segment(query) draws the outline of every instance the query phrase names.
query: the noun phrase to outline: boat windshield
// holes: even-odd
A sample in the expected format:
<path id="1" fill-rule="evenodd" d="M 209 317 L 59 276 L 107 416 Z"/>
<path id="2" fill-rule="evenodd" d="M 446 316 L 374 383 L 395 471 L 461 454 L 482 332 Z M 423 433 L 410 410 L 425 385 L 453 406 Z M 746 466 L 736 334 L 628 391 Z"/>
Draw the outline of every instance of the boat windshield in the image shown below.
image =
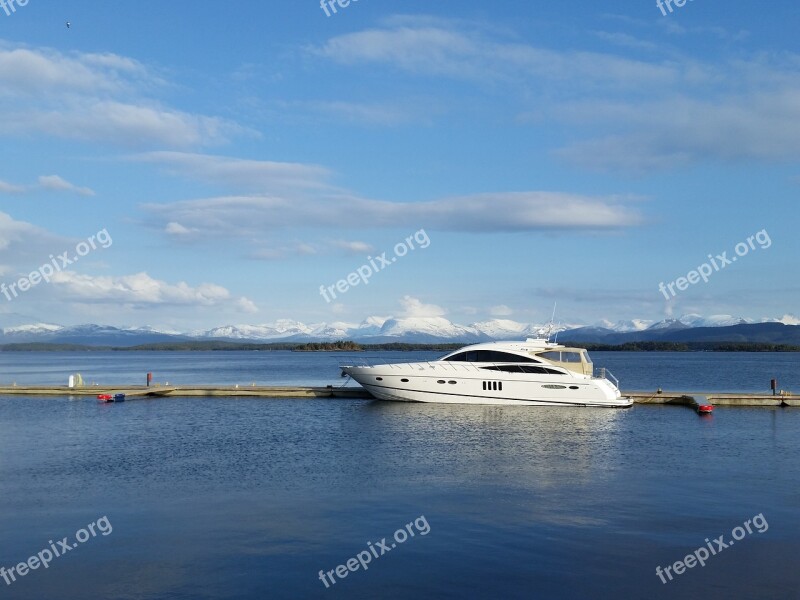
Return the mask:
<path id="1" fill-rule="evenodd" d="M 459 352 L 449 357 L 444 357 L 442 360 L 450 362 L 475 362 L 498 363 L 537 363 L 542 362 L 535 359 L 528 357 L 511 353 L 493 350 L 470 350 Z"/>

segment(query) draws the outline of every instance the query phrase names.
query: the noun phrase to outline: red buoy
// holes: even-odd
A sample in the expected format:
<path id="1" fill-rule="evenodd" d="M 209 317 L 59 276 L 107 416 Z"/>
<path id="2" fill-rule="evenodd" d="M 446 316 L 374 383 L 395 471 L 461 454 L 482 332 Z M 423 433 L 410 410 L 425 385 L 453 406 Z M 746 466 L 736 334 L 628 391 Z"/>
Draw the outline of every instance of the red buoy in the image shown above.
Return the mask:
<path id="1" fill-rule="evenodd" d="M 112 400 L 112 396 L 109 394 L 99 394 L 97 397 L 98 400 L 107 401 L 108 401 Z"/>
<path id="2" fill-rule="evenodd" d="M 713 411 L 714 407 L 710 404 L 705 404 L 707 405 L 698 405 L 697 410 L 698 414 L 711 414 Z"/>

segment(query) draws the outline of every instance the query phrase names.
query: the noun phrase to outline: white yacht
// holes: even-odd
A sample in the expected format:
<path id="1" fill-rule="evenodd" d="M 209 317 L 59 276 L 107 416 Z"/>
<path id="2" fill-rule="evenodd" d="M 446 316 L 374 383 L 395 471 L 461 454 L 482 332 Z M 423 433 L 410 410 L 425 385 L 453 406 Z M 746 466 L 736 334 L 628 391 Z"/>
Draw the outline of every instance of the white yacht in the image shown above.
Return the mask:
<path id="1" fill-rule="evenodd" d="M 378 399 L 396 401 L 466 404 L 561 406 L 628 407 L 632 405 L 632 398 L 622 397 L 616 378 L 603 368 L 595 375 L 590 357 L 585 349 L 567 347 L 541 339 L 528 339 L 523 342 L 502 342 L 484 343 L 468 346 L 432 361 L 394 364 L 342 366 L 343 375 L 349 375 Z"/>

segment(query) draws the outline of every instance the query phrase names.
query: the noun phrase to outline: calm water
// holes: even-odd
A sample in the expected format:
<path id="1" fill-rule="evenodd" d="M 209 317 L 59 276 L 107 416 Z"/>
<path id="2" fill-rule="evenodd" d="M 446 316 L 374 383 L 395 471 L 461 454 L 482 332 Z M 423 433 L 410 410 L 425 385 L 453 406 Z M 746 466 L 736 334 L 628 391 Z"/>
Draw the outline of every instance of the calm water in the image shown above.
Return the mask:
<path id="1" fill-rule="evenodd" d="M 146 372 L 153 372 L 155 382 L 183 385 L 199 384 L 282 385 L 342 385 L 339 365 L 349 359 L 368 360 L 372 363 L 435 359 L 444 354 L 435 352 L 387 352 L 350 354 L 328 353 L 280 352 L 56 352 L 52 353 L 8 352 L 0 353 L 0 383 L 67 385 L 69 374 L 80 373 L 85 382 L 112 385 L 145 384 Z M 688 391 L 770 391 L 770 379 L 777 378 L 782 389 L 800 391 L 800 353 L 689 353 L 657 352 L 651 353 L 597 352 L 592 354 L 596 367 L 606 367 L 619 379 L 623 390 L 653 390 L 658 389 Z"/>
<path id="2" fill-rule="evenodd" d="M 800 576 L 796 564 L 800 526 L 800 409 L 719 408 L 709 419 L 682 407 L 637 406 L 628 410 L 416 405 L 354 400 L 166 399 L 104 405 L 91 399 L 0 397 L 0 565 L 8 569 L 61 539 L 106 515 L 113 531 L 100 534 L 7 586 L 0 578 L 0 598 L 248 599 L 284 598 L 798 598 Z M 35 382 L 65 380 L 64 374 L 79 371 L 88 379 L 139 382 L 149 369 L 161 380 L 218 383 L 332 383 L 338 380 L 338 356 L 282 353 L 4 355 L 0 381 Z M 636 389 L 655 387 L 757 389 L 744 384 L 779 377 L 783 388 L 798 387 L 796 355 L 598 355 L 594 358 Z M 751 534 L 665 585 L 655 574 L 721 535 L 729 543 L 733 529 L 761 513 L 769 529 Z M 430 531 L 412 527 L 416 535 L 328 588 L 317 577 L 369 548 L 423 515 Z"/>

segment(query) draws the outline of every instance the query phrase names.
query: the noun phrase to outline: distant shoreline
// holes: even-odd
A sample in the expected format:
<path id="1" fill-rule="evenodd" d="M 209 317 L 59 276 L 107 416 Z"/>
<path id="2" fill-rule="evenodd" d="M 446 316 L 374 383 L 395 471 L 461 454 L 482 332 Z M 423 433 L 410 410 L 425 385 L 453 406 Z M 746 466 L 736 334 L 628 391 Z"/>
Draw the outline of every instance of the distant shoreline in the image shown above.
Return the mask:
<path id="1" fill-rule="evenodd" d="M 132 346 L 94 346 L 82 344 L 47 343 L 20 343 L 0 345 L 0 352 L 124 352 L 147 351 L 179 352 L 196 351 L 284 351 L 309 352 L 424 351 L 446 352 L 462 348 L 466 343 L 413 344 L 409 343 L 361 344 L 350 341 L 315 343 L 289 343 L 285 342 L 269 343 L 214 341 L 192 341 L 190 342 L 171 342 L 144 344 Z M 663 342 L 630 342 L 619 345 L 567 341 L 560 343 L 582 347 L 590 351 L 660 352 L 800 352 L 800 346 L 754 342 L 691 342 L 685 343 Z"/>

